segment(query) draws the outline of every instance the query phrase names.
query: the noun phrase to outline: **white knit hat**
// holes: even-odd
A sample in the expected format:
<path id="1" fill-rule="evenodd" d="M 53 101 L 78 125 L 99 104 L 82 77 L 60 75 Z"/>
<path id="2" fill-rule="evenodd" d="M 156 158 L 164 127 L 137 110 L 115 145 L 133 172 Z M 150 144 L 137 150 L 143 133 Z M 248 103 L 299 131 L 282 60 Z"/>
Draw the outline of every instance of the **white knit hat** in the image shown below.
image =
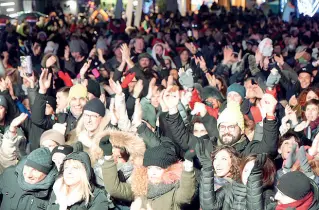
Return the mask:
<path id="1" fill-rule="evenodd" d="M 218 118 L 217 122 L 217 126 L 219 129 L 219 125 L 224 122 L 237 124 L 240 127 L 241 131 L 244 131 L 245 126 L 244 125 L 244 118 L 242 112 L 241 114 L 240 106 L 238 103 L 234 102 L 228 102 L 227 104 L 227 108 L 225 108 Z"/>

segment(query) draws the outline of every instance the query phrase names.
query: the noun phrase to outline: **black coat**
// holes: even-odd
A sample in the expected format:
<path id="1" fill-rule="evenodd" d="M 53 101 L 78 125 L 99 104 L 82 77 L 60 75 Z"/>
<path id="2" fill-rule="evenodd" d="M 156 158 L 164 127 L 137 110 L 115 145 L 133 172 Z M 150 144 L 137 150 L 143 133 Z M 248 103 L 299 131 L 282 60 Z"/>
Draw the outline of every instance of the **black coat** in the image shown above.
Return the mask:
<path id="1" fill-rule="evenodd" d="M 248 181 L 246 186 L 242 184 L 235 181 L 220 188 L 216 192 L 214 189 L 214 175 L 213 166 L 206 167 L 208 166 L 202 168 L 201 180 L 200 185 L 200 203 L 202 210 L 262 210 L 263 206 L 262 193 L 263 195 L 262 182 L 261 180 L 262 174 L 261 170 L 253 173 L 249 176 Z"/>

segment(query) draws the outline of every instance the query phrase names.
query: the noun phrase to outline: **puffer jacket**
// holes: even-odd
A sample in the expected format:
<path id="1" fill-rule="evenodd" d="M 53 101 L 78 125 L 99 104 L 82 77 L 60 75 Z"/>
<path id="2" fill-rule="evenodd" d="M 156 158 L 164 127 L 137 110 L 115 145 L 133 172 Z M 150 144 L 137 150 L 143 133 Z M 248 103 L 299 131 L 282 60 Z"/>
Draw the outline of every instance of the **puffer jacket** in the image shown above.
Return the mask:
<path id="1" fill-rule="evenodd" d="M 36 184 L 32 185 L 32 189 L 28 190 L 23 190 L 18 181 L 19 177 L 23 180 L 23 173 L 23 169 L 26 159 L 22 159 L 17 166 L 13 166 L 6 169 L 3 174 L 0 175 L 0 192 L 3 196 L 3 197 L 0 209 L 3 210 L 45 210 L 47 207 L 55 178 L 57 172 L 54 168 L 50 172 L 42 181 Z"/>
<path id="2" fill-rule="evenodd" d="M 248 181 L 246 186 L 237 182 L 233 182 L 224 186 L 220 188 L 216 191 L 214 189 L 214 175 L 213 166 L 203 167 L 201 171 L 202 171 L 200 187 L 200 203 L 202 210 L 257 210 L 255 209 L 261 210 L 263 209 L 262 194 L 261 171 L 253 173 L 249 176 Z"/>

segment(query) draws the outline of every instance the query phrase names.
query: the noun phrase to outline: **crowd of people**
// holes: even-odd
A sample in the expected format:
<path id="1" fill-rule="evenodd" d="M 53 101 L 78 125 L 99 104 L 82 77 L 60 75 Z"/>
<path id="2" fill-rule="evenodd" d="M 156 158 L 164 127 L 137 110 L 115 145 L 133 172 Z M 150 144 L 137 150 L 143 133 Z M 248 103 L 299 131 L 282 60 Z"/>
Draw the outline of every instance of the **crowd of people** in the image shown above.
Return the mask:
<path id="1" fill-rule="evenodd" d="M 80 209 L 100 210 L 104 209 L 125 210 L 176 210 L 180 209 L 225 210 L 233 209 L 248 210 L 319 210 L 319 76 L 318 72 L 319 60 L 319 18 L 298 17 L 291 15 L 288 23 L 270 12 L 267 16 L 259 9 L 246 10 L 233 8 L 228 11 L 214 3 L 210 9 L 203 4 L 198 13 L 189 13 L 185 17 L 172 13 L 143 15 L 140 27 L 126 27 L 125 20 L 111 19 L 107 23 L 98 16 L 69 15 L 52 11 L 47 18 L 27 17 L 16 25 L 4 20 L 0 30 L 0 75 L 0 178 L 1 210 L 41 209 L 75 210 Z"/>

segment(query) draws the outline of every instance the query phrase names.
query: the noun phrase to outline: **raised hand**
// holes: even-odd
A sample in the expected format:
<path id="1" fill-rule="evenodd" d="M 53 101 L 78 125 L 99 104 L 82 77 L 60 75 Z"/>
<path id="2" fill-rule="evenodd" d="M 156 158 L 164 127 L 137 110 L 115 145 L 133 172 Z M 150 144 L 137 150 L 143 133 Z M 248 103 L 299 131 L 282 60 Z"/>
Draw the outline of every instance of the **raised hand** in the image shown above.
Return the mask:
<path id="1" fill-rule="evenodd" d="M 233 58 L 233 49 L 230 49 L 232 48 L 226 46 L 223 50 L 224 59 L 223 60 L 223 64 L 226 64 L 230 62 Z"/>
<path id="2" fill-rule="evenodd" d="M 314 157 L 315 156 L 319 153 L 319 132 L 315 137 L 313 141 L 311 146 L 308 151 L 308 154 Z"/>
<path id="3" fill-rule="evenodd" d="M 132 123 L 136 128 L 142 124 L 142 115 L 143 115 L 142 111 L 142 107 L 140 103 L 140 101 L 141 100 L 137 99 L 135 101 L 134 113 L 133 116 Z"/>
<path id="4" fill-rule="evenodd" d="M 177 107 L 179 100 L 179 91 L 177 86 L 172 86 L 170 87 L 169 87 L 165 90 L 163 100 L 164 98 L 164 101 L 169 110 L 175 109 L 177 109 Z M 173 110 L 175 111 L 177 110 Z"/>
<path id="5" fill-rule="evenodd" d="M 27 119 L 28 115 L 24 113 L 21 113 L 19 116 L 14 119 L 13 120 L 10 125 L 9 130 L 12 133 L 16 133 L 17 128 Z"/>
<path id="6" fill-rule="evenodd" d="M 44 94 L 46 93 L 49 88 L 51 84 L 52 77 L 52 73 L 48 73 L 48 69 L 42 69 L 42 72 L 40 76 L 39 83 L 39 93 Z"/>
<path id="7" fill-rule="evenodd" d="M 310 121 L 303 121 L 295 127 L 294 131 L 298 132 L 302 131 L 309 126 Z"/>
<path id="8" fill-rule="evenodd" d="M 67 61 L 69 61 L 70 55 L 70 50 L 69 46 L 66 46 L 64 52 L 64 59 Z"/>
<path id="9" fill-rule="evenodd" d="M 46 61 L 46 68 L 48 68 L 55 64 L 57 62 L 56 57 L 52 55 L 52 56 L 49 57 Z"/>
<path id="10" fill-rule="evenodd" d="M 80 70 L 80 75 L 81 79 L 84 79 L 85 77 L 86 72 L 89 70 L 92 60 L 91 59 L 86 62 L 84 64 Z"/>
<path id="11" fill-rule="evenodd" d="M 200 162 L 203 167 L 212 167 L 212 160 L 210 156 L 210 151 L 208 151 L 206 147 L 208 145 L 205 145 L 203 140 L 199 138 L 195 148 L 197 158 L 198 158 Z"/>
<path id="12" fill-rule="evenodd" d="M 193 115 L 195 115 L 199 113 L 201 117 L 204 117 L 205 116 L 207 112 L 205 104 L 204 104 L 200 102 L 195 102 L 194 108 L 191 113 Z"/>
<path id="13" fill-rule="evenodd" d="M 119 82 L 117 80 L 116 84 L 113 80 L 114 79 L 110 79 L 109 82 L 110 88 L 116 93 L 114 94 L 121 95 L 122 93 L 122 88 Z"/>
<path id="14" fill-rule="evenodd" d="M 267 94 L 264 94 L 261 100 L 261 108 L 263 109 L 264 113 L 265 113 L 270 116 L 274 116 L 275 110 L 277 104 L 277 100 L 270 94 L 266 93 Z"/>
<path id="15" fill-rule="evenodd" d="M 135 99 L 139 98 L 140 95 L 143 89 L 143 80 L 138 80 L 134 87 L 133 94 L 132 94 L 134 98 L 137 98 Z"/>
<path id="16" fill-rule="evenodd" d="M 109 108 L 111 116 L 111 124 L 115 126 L 116 125 L 118 124 L 118 116 L 116 115 L 115 104 L 115 99 L 113 98 L 111 98 L 110 104 Z"/>
<path id="17" fill-rule="evenodd" d="M 257 172 L 261 171 L 264 166 L 265 163 L 267 159 L 267 154 L 263 153 L 261 154 L 257 154 L 257 156 L 255 160 L 254 166 L 252 170 L 252 172 Z"/>
<path id="18" fill-rule="evenodd" d="M 207 73 L 205 74 L 208 82 L 210 86 L 215 87 L 217 87 L 217 84 L 216 79 L 214 75 L 209 75 L 211 74 Z"/>
<path id="19" fill-rule="evenodd" d="M 153 90 L 155 89 L 156 79 L 157 78 L 152 78 L 149 84 L 148 93 L 146 97 L 146 98 L 150 100 L 153 94 Z"/>
<path id="20" fill-rule="evenodd" d="M 29 76 L 27 75 L 25 69 L 22 67 L 18 67 L 18 69 L 20 72 L 20 76 L 29 82 L 30 86 L 30 88 L 34 88 L 35 86 L 35 76 L 33 71 L 31 76 Z"/>
<path id="21" fill-rule="evenodd" d="M 127 44 L 122 44 L 121 46 L 122 60 L 123 60 L 127 62 L 128 62 L 128 61 L 130 58 L 130 50 Z"/>
<path id="22" fill-rule="evenodd" d="M 283 167 L 283 172 L 286 173 L 290 172 L 292 167 L 294 164 L 296 160 L 296 154 L 297 144 L 293 144 L 293 145 L 287 159 L 286 160 Z"/>
<path id="23" fill-rule="evenodd" d="M 112 147 L 113 149 L 111 142 L 109 140 L 110 136 L 106 136 L 102 138 L 101 139 L 99 143 L 99 146 L 103 152 L 104 156 L 111 156 L 113 154 L 112 151 Z"/>

